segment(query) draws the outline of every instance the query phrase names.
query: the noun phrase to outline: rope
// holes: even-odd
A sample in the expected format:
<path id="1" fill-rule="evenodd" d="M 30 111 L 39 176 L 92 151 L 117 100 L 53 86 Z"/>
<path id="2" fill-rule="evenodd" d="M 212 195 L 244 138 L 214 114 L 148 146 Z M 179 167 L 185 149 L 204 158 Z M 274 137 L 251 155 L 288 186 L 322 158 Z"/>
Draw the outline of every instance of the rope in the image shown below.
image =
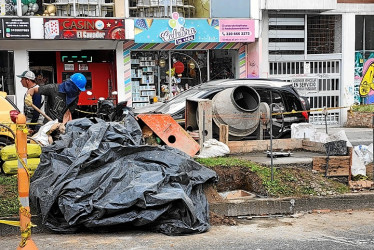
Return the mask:
<path id="1" fill-rule="evenodd" d="M 94 112 L 90 112 L 77 109 L 74 110 L 76 111 L 87 114 L 96 115 L 96 113 Z"/>

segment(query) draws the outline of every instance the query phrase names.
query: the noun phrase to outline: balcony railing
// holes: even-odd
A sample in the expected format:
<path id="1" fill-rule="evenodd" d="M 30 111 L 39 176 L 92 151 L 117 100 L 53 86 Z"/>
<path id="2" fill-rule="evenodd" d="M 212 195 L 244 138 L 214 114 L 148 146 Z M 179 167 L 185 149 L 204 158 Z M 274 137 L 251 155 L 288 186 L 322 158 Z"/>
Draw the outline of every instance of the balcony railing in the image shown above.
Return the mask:
<path id="1" fill-rule="evenodd" d="M 181 16 L 189 18 L 195 17 L 196 8 L 194 0 L 130 0 L 130 6 L 129 8 L 131 17 L 138 17 L 161 18 L 165 18 L 170 17 L 172 12 L 178 12 Z"/>

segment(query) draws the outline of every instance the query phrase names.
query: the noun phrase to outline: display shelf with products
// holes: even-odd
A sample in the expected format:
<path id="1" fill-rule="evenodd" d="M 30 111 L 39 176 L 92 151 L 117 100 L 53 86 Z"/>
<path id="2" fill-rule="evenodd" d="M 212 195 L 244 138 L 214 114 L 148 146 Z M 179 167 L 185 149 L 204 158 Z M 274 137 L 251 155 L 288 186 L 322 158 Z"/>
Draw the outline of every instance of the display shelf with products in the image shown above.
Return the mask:
<path id="1" fill-rule="evenodd" d="M 157 83 L 158 75 L 158 67 L 156 63 L 157 57 L 150 53 L 135 53 L 131 59 L 131 70 L 132 92 L 132 98 L 133 108 L 142 107 L 150 104 L 152 98 L 156 96 L 157 93 L 155 84 Z"/>

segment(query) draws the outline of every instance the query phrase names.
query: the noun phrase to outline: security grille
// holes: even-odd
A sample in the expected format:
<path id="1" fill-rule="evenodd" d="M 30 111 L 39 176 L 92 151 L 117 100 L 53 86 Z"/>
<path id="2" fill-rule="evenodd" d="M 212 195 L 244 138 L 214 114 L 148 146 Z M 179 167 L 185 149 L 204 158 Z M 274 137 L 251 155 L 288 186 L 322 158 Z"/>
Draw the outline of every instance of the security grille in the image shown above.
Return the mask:
<path id="1" fill-rule="evenodd" d="M 311 110 L 327 108 L 328 109 L 326 118 L 327 124 L 340 124 L 340 85 L 340 60 L 331 60 L 329 61 L 308 61 L 286 62 L 270 62 L 270 77 L 273 78 L 282 79 L 291 82 L 296 78 L 299 79 L 316 79 L 317 85 L 315 90 L 297 89 L 300 95 L 308 97 L 310 104 Z M 310 122 L 317 125 L 325 124 L 325 115 L 319 110 L 310 112 Z"/>

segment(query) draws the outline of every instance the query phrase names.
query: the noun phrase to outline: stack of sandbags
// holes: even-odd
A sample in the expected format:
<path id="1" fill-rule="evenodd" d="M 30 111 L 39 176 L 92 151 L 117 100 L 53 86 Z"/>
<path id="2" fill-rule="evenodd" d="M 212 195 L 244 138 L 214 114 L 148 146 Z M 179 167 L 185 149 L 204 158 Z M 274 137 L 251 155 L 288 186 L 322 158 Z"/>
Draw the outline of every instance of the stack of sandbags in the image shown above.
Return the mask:
<path id="1" fill-rule="evenodd" d="M 1 154 L 1 158 L 4 162 L 2 166 L 3 172 L 7 174 L 17 174 L 18 164 L 17 152 L 14 144 L 3 147 L 0 152 Z M 33 174 L 40 162 L 41 147 L 37 144 L 27 144 L 27 165 L 28 169 L 30 172 L 30 174 Z"/>

